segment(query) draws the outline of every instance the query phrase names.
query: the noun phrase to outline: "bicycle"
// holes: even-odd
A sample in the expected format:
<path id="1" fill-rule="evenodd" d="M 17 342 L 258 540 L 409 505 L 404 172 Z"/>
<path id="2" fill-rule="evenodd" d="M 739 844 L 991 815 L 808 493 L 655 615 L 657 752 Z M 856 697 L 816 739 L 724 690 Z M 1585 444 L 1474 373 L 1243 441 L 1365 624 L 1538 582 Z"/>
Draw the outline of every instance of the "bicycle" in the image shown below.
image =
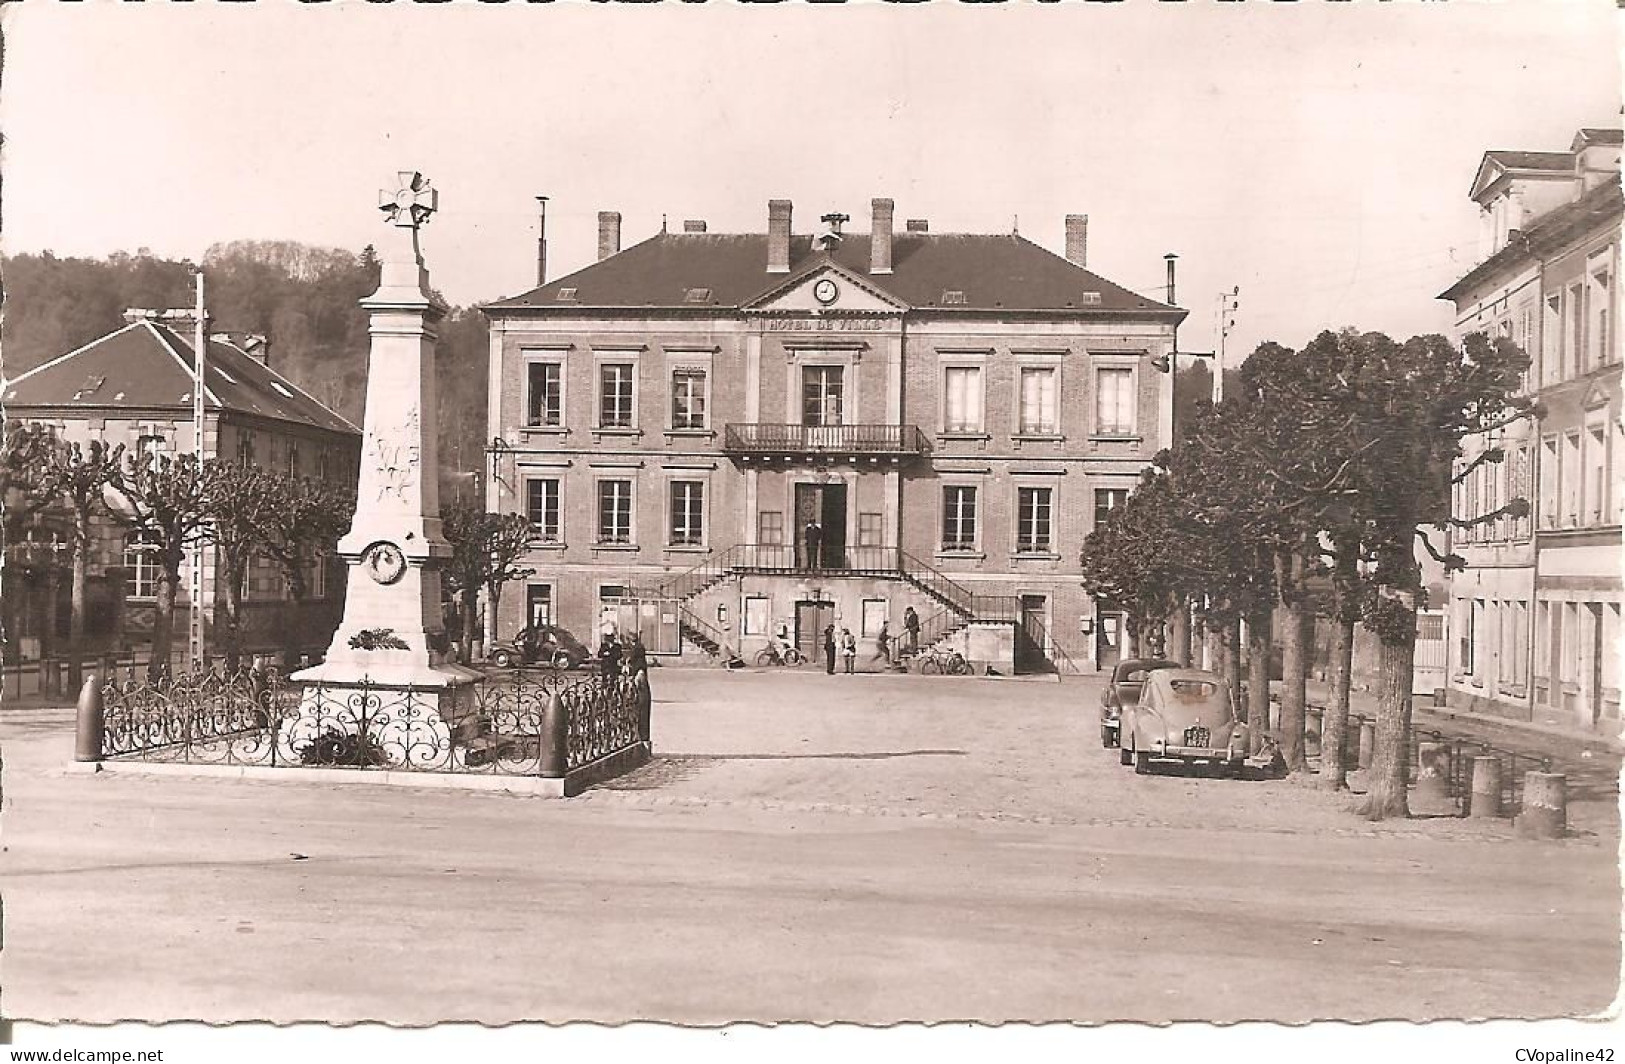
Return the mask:
<path id="1" fill-rule="evenodd" d="M 755 657 L 755 663 L 759 666 L 770 666 L 774 665 L 797 666 L 803 664 L 805 660 L 802 654 L 794 647 L 788 647 L 780 648 L 771 644 L 759 651 Z"/>
<path id="2" fill-rule="evenodd" d="M 920 659 L 918 670 L 921 675 L 967 675 L 972 673 L 972 667 L 966 658 L 957 651 L 936 650 L 927 653 Z"/>

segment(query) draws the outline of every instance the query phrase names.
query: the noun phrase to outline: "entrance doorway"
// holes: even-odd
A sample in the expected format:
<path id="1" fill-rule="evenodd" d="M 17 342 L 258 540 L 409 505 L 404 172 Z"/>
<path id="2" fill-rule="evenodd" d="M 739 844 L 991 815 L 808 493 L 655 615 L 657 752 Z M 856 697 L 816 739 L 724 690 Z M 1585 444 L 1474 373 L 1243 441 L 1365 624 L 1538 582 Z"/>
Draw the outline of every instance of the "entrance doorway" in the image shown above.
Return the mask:
<path id="1" fill-rule="evenodd" d="M 834 621 L 834 603 L 830 601 L 815 601 L 805 600 L 796 602 L 794 644 L 808 661 L 821 661 L 823 653 L 823 631 Z"/>
<path id="2" fill-rule="evenodd" d="M 1020 596 L 1020 621 L 1016 635 L 1015 662 L 1018 669 L 1031 671 L 1042 667 L 1048 662 L 1047 632 L 1045 622 L 1047 614 L 1047 596 L 1026 594 Z"/>
<path id="3" fill-rule="evenodd" d="M 1122 643 L 1125 630 L 1126 615 L 1109 603 L 1097 600 L 1095 621 L 1096 657 L 1097 667 L 1102 670 L 1110 670 L 1122 659 L 1124 651 Z"/>
<path id="4" fill-rule="evenodd" d="M 799 483 L 795 486 L 796 511 L 796 554 L 798 567 L 810 569 L 845 569 L 847 510 L 847 485 L 843 482 Z M 818 525 L 816 535 L 809 536 L 809 524 Z"/>

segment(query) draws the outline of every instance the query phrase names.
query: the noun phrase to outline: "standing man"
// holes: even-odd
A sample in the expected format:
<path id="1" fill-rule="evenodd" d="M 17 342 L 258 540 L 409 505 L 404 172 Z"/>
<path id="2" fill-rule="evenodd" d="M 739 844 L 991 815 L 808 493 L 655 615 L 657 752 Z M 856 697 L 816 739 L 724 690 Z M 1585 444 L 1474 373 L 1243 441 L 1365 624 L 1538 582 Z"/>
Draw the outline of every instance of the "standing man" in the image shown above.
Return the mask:
<path id="1" fill-rule="evenodd" d="M 849 629 L 843 628 L 841 632 L 841 640 L 845 674 L 855 674 L 855 665 L 857 649 L 856 640 Z"/>
<path id="2" fill-rule="evenodd" d="M 829 675 L 835 675 L 836 652 L 837 648 L 834 627 L 832 623 L 823 632 L 823 648 L 826 661 L 826 670 Z"/>
<path id="3" fill-rule="evenodd" d="M 604 683 L 611 683 L 619 676 L 622 651 L 616 636 L 613 632 L 606 634 L 599 650 L 600 678 Z"/>
<path id="4" fill-rule="evenodd" d="M 809 520 L 804 529 L 803 535 L 805 547 L 805 553 L 808 569 L 821 569 L 822 528 L 815 520 Z"/>
<path id="5" fill-rule="evenodd" d="M 920 627 L 920 623 L 918 615 L 912 606 L 908 606 L 905 610 L 903 621 L 906 638 L 906 651 L 910 654 L 917 652 Z"/>
<path id="6" fill-rule="evenodd" d="M 626 671 L 628 676 L 634 679 L 647 672 L 648 664 L 646 650 L 638 632 L 632 634 L 626 661 Z"/>

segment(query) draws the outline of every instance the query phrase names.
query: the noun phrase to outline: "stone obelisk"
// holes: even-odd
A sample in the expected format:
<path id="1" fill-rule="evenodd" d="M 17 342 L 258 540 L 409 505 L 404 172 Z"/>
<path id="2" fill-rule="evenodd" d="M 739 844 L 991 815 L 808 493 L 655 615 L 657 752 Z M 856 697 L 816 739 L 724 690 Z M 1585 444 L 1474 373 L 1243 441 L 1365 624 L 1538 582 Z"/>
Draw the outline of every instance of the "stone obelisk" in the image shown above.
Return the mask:
<path id="1" fill-rule="evenodd" d="M 380 206 L 389 224 L 388 237 L 377 244 L 382 266 L 380 288 L 361 303 L 370 313 L 370 342 L 363 439 L 355 517 L 336 550 L 349 566 L 344 614 L 323 663 L 294 675 L 293 679 L 328 689 L 361 686 L 412 691 L 424 709 L 440 707 L 449 690 L 479 678 L 475 672 L 449 662 L 439 647 L 445 647 L 440 568 L 452 552 L 443 536 L 439 514 L 436 437 L 435 326 L 446 311 L 431 294 L 419 242 L 420 229 L 438 208 L 438 193 L 420 173 L 402 172 L 397 190 L 380 192 Z"/>

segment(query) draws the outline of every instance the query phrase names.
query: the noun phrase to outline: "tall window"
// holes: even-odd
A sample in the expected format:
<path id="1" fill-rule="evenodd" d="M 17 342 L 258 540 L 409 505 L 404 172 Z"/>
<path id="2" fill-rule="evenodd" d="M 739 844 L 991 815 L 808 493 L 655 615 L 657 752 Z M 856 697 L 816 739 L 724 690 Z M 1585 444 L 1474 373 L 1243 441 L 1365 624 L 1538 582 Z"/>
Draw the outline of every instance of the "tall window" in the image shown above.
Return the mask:
<path id="1" fill-rule="evenodd" d="M 858 516 L 858 545 L 862 547 L 876 547 L 882 544 L 883 515 L 879 513 L 867 512 L 860 512 Z"/>
<path id="2" fill-rule="evenodd" d="M 289 478 L 297 479 L 299 475 L 299 446 L 297 440 L 290 440 L 287 445 L 287 474 Z"/>
<path id="3" fill-rule="evenodd" d="M 803 368 L 802 384 L 803 406 L 803 424 L 810 426 L 833 426 L 842 424 L 843 397 L 843 366 L 808 366 Z"/>
<path id="4" fill-rule="evenodd" d="M 1546 298 L 1543 315 L 1542 352 L 1540 378 L 1543 384 L 1550 384 L 1562 379 L 1562 302 L 1560 293 L 1554 293 Z"/>
<path id="5" fill-rule="evenodd" d="M 1563 527 L 1574 527 L 1581 522 L 1581 438 L 1579 433 L 1570 433 L 1564 439 L 1561 478 L 1562 508 Z"/>
<path id="6" fill-rule="evenodd" d="M 952 366 L 944 368 L 944 387 L 943 430 L 950 433 L 974 433 L 982 431 L 982 377 L 980 367 Z"/>
<path id="7" fill-rule="evenodd" d="M 679 368 L 673 370 L 671 378 L 672 412 L 672 428 L 678 430 L 696 430 L 706 428 L 706 371 L 698 368 Z"/>
<path id="8" fill-rule="evenodd" d="M 1594 525 L 1603 523 L 1606 514 L 1610 513 L 1606 467 L 1606 428 L 1599 425 L 1588 429 L 1585 442 L 1585 464 L 1583 514 L 1583 523 Z"/>
<path id="9" fill-rule="evenodd" d="M 1057 371 L 1053 368 L 1023 368 L 1020 372 L 1020 393 L 1019 430 L 1021 434 L 1052 435 L 1058 433 L 1057 398 Z"/>
<path id="10" fill-rule="evenodd" d="M 1557 528 L 1560 524 L 1559 488 L 1560 470 L 1559 441 L 1555 438 L 1543 440 L 1539 474 L 1539 503 L 1538 507 L 1541 529 Z"/>
<path id="11" fill-rule="evenodd" d="M 142 435 L 137 438 L 136 456 L 150 454 L 155 456 L 164 453 L 164 438 L 160 435 Z"/>
<path id="12" fill-rule="evenodd" d="M 530 362 L 527 366 L 527 408 L 526 425 L 533 427 L 560 427 L 563 423 L 563 395 L 562 364 L 558 362 Z"/>
<path id="13" fill-rule="evenodd" d="M 1591 366 L 1601 366 L 1613 361 L 1610 346 L 1612 339 L 1610 334 L 1611 272 L 1608 266 L 1604 264 L 1593 268 L 1589 275 L 1589 286 L 1588 299 L 1590 310 L 1588 335 L 1589 361 Z"/>
<path id="14" fill-rule="evenodd" d="M 158 544 L 151 533 L 136 531 L 126 535 L 122 563 L 126 571 L 126 597 L 131 598 L 150 598 L 155 596 L 158 570 L 157 552 Z"/>
<path id="15" fill-rule="evenodd" d="M 634 428 L 633 418 L 635 365 L 622 363 L 609 363 L 600 366 L 600 417 L 599 426 L 603 428 Z"/>
<path id="16" fill-rule="evenodd" d="M 1580 284 L 1574 284 L 1567 289 L 1565 295 L 1564 318 L 1565 378 L 1583 373 L 1589 368 L 1585 363 L 1585 352 L 1582 345 L 1583 315 L 1582 297 L 1584 290 Z"/>
<path id="17" fill-rule="evenodd" d="M 760 544 L 776 546 L 784 545 L 784 513 L 780 511 L 759 511 L 758 516 L 758 540 Z"/>
<path id="18" fill-rule="evenodd" d="M 603 480 L 598 482 L 598 544 L 630 544 L 632 540 L 632 482 L 628 480 Z"/>
<path id="19" fill-rule="evenodd" d="M 240 465 L 252 467 L 257 465 L 255 435 L 251 432 L 245 431 L 240 434 L 238 444 L 238 457 Z"/>
<path id="20" fill-rule="evenodd" d="M 670 483 L 670 507 L 669 544 L 697 546 L 703 544 L 703 497 L 704 483 L 700 481 L 677 480 Z"/>
<path id="21" fill-rule="evenodd" d="M 1136 434 L 1136 415 L 1134 397 L 1132 392 L 1133 372 L 1127 368 L 1101 368 L 1096 371 L 1096 432 L 1101 435 L 1130 436 Z"/>
<path id="22" fill-rule="evenodd" d="M 1513 459 L 1512 479 L 1509 498 L 1520 498 L 1528 502 L 1532 513 L 1538 502 L 1532 497 L 1531 466 L 1531 450 L 1526 447 L 1521 447 L 1516 450 Z M 1511 534 L 1513 539 L 1526 539 L 1530 534 L 1531 518 L 1527 515 L 1513 519 Z"/>
<path id="23" fill-rule="evenodd" d="M 1511 636 L 1510 659 L 1506 670 L 1513 685 L 1521 688 L 1526 685 L 1528 678 L 1528 668 L 1529 646 L 1528 642 L 1529 620 L 1528 604 L 1525 600 L 1510 604 L 1511 626 Z"/>
<path id="24" fill-rule="evenodd" d="M 1051 532 L 1053 489 L 1048 487 L 1019 487 L 1017 495 L 1017 552 L 1038 553 L 1048 553 L 1051 549 Z"/>
<path id="25" fill-rule="evenodd" d="M 976 544 L 976 488 L 968 486 L 946 486 L 943 495 L 943 528 L 942 547 L 944 551 L 973 550 Z"/>
<path id="26" fill-rule="evenodd" d="M 1111 511 L 1119 508 L 1125 504 L 1130 493 L 1130 489 L 1110 488 L 1112 489 L 1096 489 L 1094 495 L 1095 502 L 1094 511 L 1094 525 L 1098 528 L 1104 523 Z"/>
<path id="27" fill-rule="evenodd" d="M 526 480 L 527 517 L 538 540 L 547 543 L 557 543 L 561 541 L 561 500 L 560 481 L 555 478 L 539 478 Z"/>

